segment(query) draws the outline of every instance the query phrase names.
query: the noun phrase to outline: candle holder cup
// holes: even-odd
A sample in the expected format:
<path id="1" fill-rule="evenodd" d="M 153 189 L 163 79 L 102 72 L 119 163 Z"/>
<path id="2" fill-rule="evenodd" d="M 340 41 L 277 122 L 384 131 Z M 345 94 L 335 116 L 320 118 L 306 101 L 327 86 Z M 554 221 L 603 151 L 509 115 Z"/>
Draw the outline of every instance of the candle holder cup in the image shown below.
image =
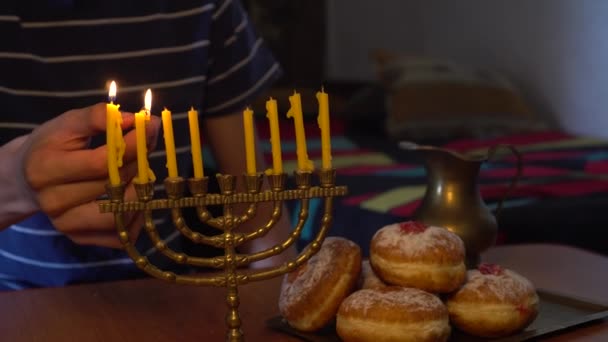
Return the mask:
<path id="1" fill-rule="evenodd" d="M 228 311 L 226 315 L 226 341 L 244 341 L 244 336 L 241 330 L 241 319 L 238 311 L 239 303 L 238 287 L 248 283 L 277 277 L 294 270 L 305 262 L 320 249 L 332 223 L 333 197 L 347 195 L 347 187 L 335 185 L 335 169 L 324 169 L 319 172 L 320 186 L 312 186 L 312 172 L 295 171 L 296 189 L 285 189 L 287 177 L 285 173 L 268 175 L 269 190 L 262 190 L 263 174 L 247 175 L 243 177 L 245 192 L 236 191 L 236 177 L 232 175 L 218 174 L 216 178 L 220 189 L 220 193 L 208 193 L 208 177 L 185 179 L 181 177 L 167 178 L 164 182 L 167 198 L 154 198 L 154 183 L 135 184 L 137 196 L 136 201 L 124 201 L 125 184 L 107 185 L 108 200 L 99 201 L 100 212 L 114 214 L 118 234 L 123 247 L 136 266 L 151 276 L 174 283 L 186 285 L 223 287 L 227 289 L 226 300 Z M 132 211 L 142 211 L 145 219 L 144 228 L 158 251 L 177 263 L 223 270 L 223 273 L 182 275 L 158 268 L 137 250 L 126 229 L 123 214 Z M 243 268 L 255 262 L 280 254 L 297 241 L 308 218 L 309 201 L 313 198 L 323 198 L 325 203 L 321 226 L 313 241 L 295 259 L 271 268 L 256 270 Z M 208 258 L 190 256 L 169 248 L 160 238 L 151 215 L 156 210 L 170 210 L 173 225 L 180 233 L 195 243 L 224 249 L 224 255 Z M 265 236 L 281 218 L 284 201 L 300 200 L 297 224 L 286 240 L 267 249 L 249 254 L 238 253 L 237 248 L 247 242 Z M 238 232 L 239 226 L 256 216 L 257 205 L 262 202 L 273 202 L 273 211 L 266 224 L 248 232 Z M 191 229 L 185 221 L 182 212 L 183 208 L 196 208 L 198 220 L 220 231 L 218 235 L 208 236 Z M 222 215 L 214 217 L 207 208 L 209 206 L 222 206 Z M 242 213 L 236 213 L 235 204 L 248 204 Z M 186 188 L 190 191 L 190 196 L 184 196 Z"/>

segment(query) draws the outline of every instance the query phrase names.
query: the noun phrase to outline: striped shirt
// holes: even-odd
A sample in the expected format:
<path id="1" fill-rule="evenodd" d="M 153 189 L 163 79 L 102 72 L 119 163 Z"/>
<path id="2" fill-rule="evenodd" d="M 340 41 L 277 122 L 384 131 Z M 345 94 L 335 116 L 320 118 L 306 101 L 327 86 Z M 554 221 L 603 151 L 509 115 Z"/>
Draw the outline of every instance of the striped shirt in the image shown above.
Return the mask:
<path id="1" fill-rule="evenodd" d="M 198 109 L 202 118 L 237 112 L 280 75 L 280 68 L 261 39 L 256 36 L 249 19 L 238 0 L 51 0 L 47 1 L 3 0 L 0 4 L 0 101 L 3 110 L 0 119 L 0 143 L 4 144 L 18 136 L 26 134 L 38 125 L 70 109 L 89 106 L 107 99 L 107 81 L 114 80 L 119 84 L 117 101 L 123 110 L 134 112 L 142 107 L 144 90 L 153 89 L 153 113 L 159 114 L 164 106 L 172 110 L 179 170 L 190 170 L 189 143 L 188 130 L 187 110 L 192 106 Z M 48 218 L 40 213 L 0 232 L 0 289 L 19 289 L 29 287 L 58 286 L 75 283 L 137 277 L 142 275 L 122 250 L 77 245 L 53 228 Z M 151 153 L 150 162 L 159 180 L 167 175 L 164 150 Z M 143 233 L 138 241 L 139 251 L 151 258 L 161 258 Z M 160 234 L 174 248 L 179 248 L 178 234 L 173 231 Z"/>

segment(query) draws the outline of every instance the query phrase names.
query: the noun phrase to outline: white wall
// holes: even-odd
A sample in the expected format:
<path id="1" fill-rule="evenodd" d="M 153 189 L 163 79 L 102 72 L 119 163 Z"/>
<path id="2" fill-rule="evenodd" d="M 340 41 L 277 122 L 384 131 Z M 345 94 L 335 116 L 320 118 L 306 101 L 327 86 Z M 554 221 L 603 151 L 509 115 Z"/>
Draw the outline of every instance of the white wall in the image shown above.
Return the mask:
<path id="1" fill-rule="evenodd" d="M 462 63 L 491 67 L 503 72 L 521 88 L 532 105 L 541 112 L 553 114 L 565 129 L 574 133 L 608 137 L 608 19 L 608 0 L 503 0 L 499 1 L 475 0 L 444 1 L 440 0 L 408 0 L 400 1 L 378 0 L 366 5 L 353 6 L 353 1 L 336 1 L 329 9 L 329 46 L 328 77 L 338 79 L 371 79 L 371 74 L 361 66 L 364 62 L 361 53 L 381 44 L 385 47 L 443 58 L 449 58 Z M 365 34 L 353 34 L 358 37 L 356 47 L 342 41 L 344 32 L 363 30 Z M 389 32 L 414 32 L 403 39 L 385 36 Z M 369 17 L 372 6 L 377 13 Z M 394 19 L 400 13 L 400 20 L 388 21 Z M 356 28 L 354 23 L 366 23 Z M 381 24 L 370 22 L 379 19 Z M 409 25 L 421 25 L 413 28 Z"/>
<path id="2" fill-rule="evenodd" d="M 371 1 L 359 0 L 328 0 L 326 4 L 328 13 L 328 23 L 327 42 L 328 46 L 327 75 L 329 79 L 348 80 L 373 80 L 373 70 L 369 56 L 372 49 L 383 48 L 401 52 L 418 52 L 422 47 L 421 33 L 422 23 L 419 19 L 417 1 L 405 0 L 375 0 Z"/>

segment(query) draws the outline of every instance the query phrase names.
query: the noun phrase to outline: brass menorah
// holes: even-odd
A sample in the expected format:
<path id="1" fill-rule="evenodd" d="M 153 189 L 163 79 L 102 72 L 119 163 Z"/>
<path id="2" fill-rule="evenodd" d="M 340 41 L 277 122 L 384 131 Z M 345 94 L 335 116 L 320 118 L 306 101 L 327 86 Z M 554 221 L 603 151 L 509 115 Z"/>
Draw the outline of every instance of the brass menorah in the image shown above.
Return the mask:
<path id="1" fill-rule="evenodd" d="M 124 201 L 125 184 L 107 186 L 109 200 L 99 201 L 101 212 L 114 213 L 116 225 L 121 243 L 129 256 L 139 268 L 154 277 L 171 282 L 188 285 L 226 287 L 227 291 L 226 299 L 228 310 L 226 317 L 227 331 L 226 340 L 231 341 L 244 341 L 238 309 L 239 303 L 238 286 L 279 276 L 296 269 L 318 251 L 332 223 L 333 197 L 346 195 L 347 187 L 335 185 L 336 173 L 334 169 L 319 170 L 319 186 L 312 186 L 312 172 L 295 171 L 296 189 L 285 189 L 287 174 L 267 174 L 269 189 L 262 191 L 264 177 L 261 173 L 243 176 L 245 192 L 236 192 L 236 176 L 221 174 L 216 175 L 221 193 L 208 193 L 208 177 L 185 179 L 181 177 L 166 178 L 164 182 L 167 198 L 154 199 L 154 183 L 134 184 L 137 195 L 137 201 Z M 197 274 L 180 275 L 170 271 L 159 269 L 137 250 L 126 229 L 122 214 L 131 211 L 143 211 L 145 220 L 145 230 L 159 251 L 176 263 L 224 270 L 223 274 Z M 324 198 L 324 210 L 321 226 L 312 243 L 293 260 L 271 268 L 256 270 L 243 270 L 244 266 L 279 254 L 297 241 L 308 218 L 309 201 L 313 198 Z M 195 243 L 223 248 L 224 255 L 210 258 L 194 257 L 169 249 L 159 236 L 152 218 L 152 211 L 170 209 L 174 226 L 182 234 Z M 250 254 L 237 253 L 237 247 L 249 241 L 262 237 L 272 229 L 281 216 L 284 200 L 300 200 L 300 207 L 297 224 L 286 240 L 267 249 Z M 273 212 L 265 225 L 249 232 L 237 232 L 238 227 L 255 216 L 259 202 L 273 202 Z M 200 221 L 220 231 L 218 235 L 207 236 L 191 229 L 183 218 L 182 208 L 195 208 Z M 220 204 L 223 209 L 222 215 L 214 217 L 206 207 Z M 242 214 L 235 213 L 234 204 L 248 204 Z M 191 196 L 185 196 L 186 184 Z"/>

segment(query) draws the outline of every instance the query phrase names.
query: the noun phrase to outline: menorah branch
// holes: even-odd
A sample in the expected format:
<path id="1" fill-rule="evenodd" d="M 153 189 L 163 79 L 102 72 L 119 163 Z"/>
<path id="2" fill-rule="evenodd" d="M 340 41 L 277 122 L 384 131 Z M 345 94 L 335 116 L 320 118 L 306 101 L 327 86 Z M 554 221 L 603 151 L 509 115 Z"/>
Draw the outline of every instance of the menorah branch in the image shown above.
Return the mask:
<path id="1" fill-rule="evenodd" d="M 315 238 L 301 254 L 297 257 L 295 261 L 284 263 L 283 265 L 250 274 L 244 274 L 243 277 L 239 278 L 244 284 L 253 281 L 258 281 L 268 279 L 279 276 L 292 271 L 304 263 L 321 248 L 322 243 L 326 236 L 331 225 L 331 211 L 327 213 L 327 209 L 331 210 L 333 206 L 333 198 L 327 198 L 325 208 L 326 211 L 324 217 L 321 227 Z"/>
<path id="2" fill-rule="evenodd" d="M 294 243 L 295 243 L 301 234 L 301 232 L 308 217 L 309 209 L 309 200 L 304 198 L 301 202 L 301 208 L 299 212 L 299 219 L 297 225 L 286 240 L 282 243 L 269 248 L 265 250 L 248 255 L 237 256 L 238 264 L 240 265 L 248 265 L 253 262 L 265 259 L 275 255 L 279 254 L 288 248 Z"/>
<path id="3" fill-rule="evenodd" d="M 246 192 L 252 194 L 256 194 L 260 192 L 263 182 L 263 174 L 259 173 L 258 174 L 252 175 L 245 174 L 243 177 L 246 189 Z M 239 217 L 239 222 L 243 223 L 248 221 L 255 217 L 257 210 L 257 203 L 254 202 L 249 205 L 244 214 Z"/>

